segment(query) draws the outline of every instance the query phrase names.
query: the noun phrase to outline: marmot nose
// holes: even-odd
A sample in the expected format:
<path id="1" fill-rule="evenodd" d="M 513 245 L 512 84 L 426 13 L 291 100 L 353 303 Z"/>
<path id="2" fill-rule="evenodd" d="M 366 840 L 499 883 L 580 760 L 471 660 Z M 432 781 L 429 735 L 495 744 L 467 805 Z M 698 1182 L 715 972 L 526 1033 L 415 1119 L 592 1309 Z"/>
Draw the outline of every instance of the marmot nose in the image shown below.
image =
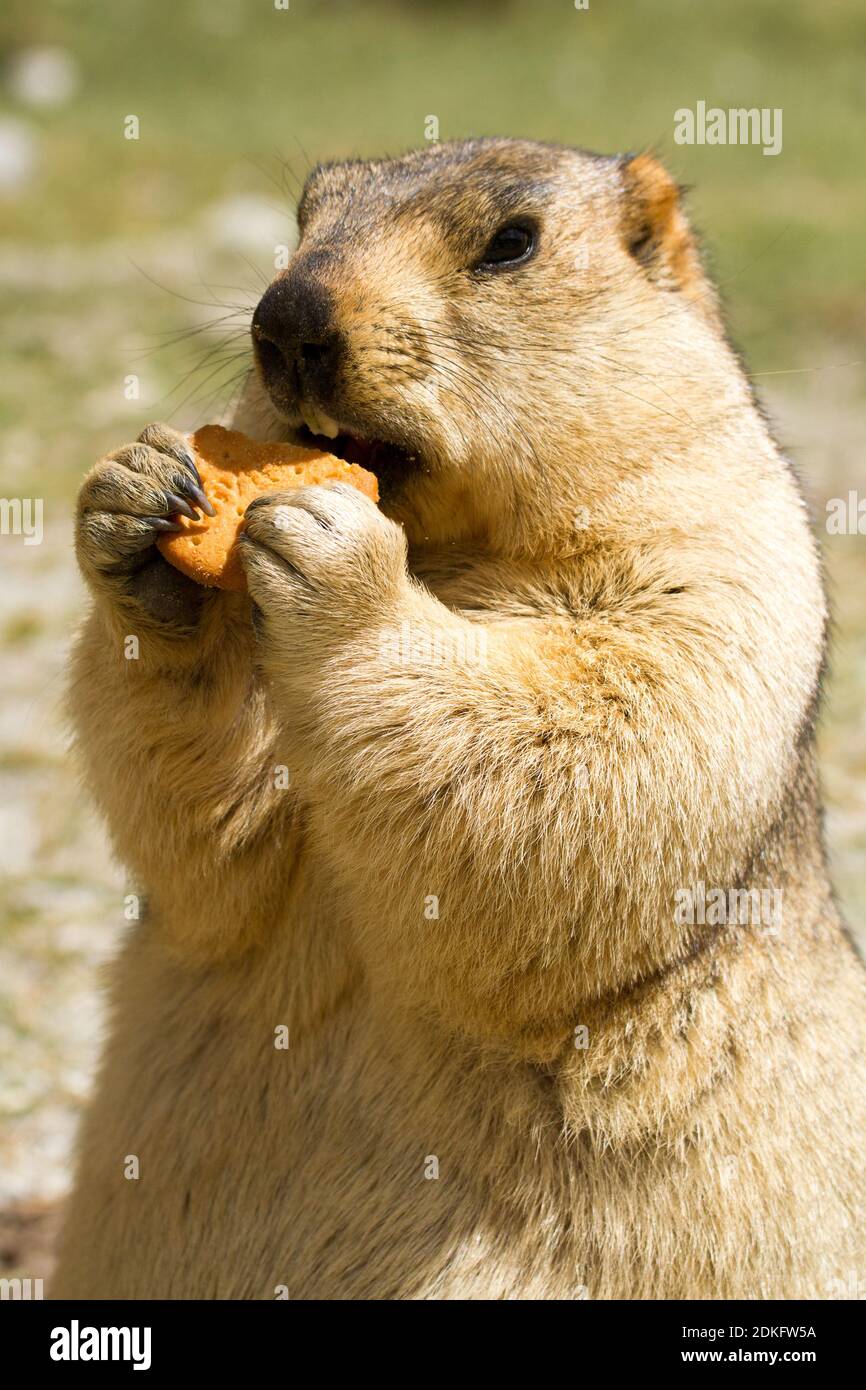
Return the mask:
<path id="1" fill-rule="evenodd" d="M 253 343 L 267 384 L 283 394 L 287 387 L 300 396 L 311 390 L 320 398 L 328 397 L 333 386 L 340 354 L 341 339 L 333 323 L 333 299 L 327 288 L 299 268 L 270 284 L 255 310 L 252 322 Z"/>

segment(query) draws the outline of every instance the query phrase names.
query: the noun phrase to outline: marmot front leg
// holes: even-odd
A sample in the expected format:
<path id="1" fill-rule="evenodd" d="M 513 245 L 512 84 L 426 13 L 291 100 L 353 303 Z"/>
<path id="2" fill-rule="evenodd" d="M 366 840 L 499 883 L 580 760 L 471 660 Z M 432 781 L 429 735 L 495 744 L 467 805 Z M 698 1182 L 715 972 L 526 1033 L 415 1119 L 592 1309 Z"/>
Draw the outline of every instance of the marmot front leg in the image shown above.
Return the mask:
<path id="1" fill-rule="evenodd" d="M 150 424 L 135 441 L 101 460 L 86 477 L 78 497 L 76 543 L 79 565 L 94 594 L 134 615 L 163 624 L 167 633 L 173 628 L 187 628 L 196 624 L 206 597 L 204 590 L 164 562 L 154 546 L 159 535 L 180 529 L 172 517 L 179 513 L 195 519 L 197 508 L 214 515 L 185 437 L 164 424 Z"/>
<path id="2" fill-rule="evenodd" d="M 105 816 L 118 853 L 175 943 L 207 959 L 255 939 L 272 922 L 291 867 L 298 807 L 294 792 L 279 781 L 275 726 L 253 672 L 249 600 L 243 595 L 204 590 L 169 566 L 155 548 L 156 537 L 173 527 L 171 515 L 210 509 L 184 437 L 164 426 L 149 426 L 137 442 L 104 459 L 85 479 L 78 502 L 76 550 L 96 604 L 74 650 L 69 708 L 87 779 Z"/>
<path id="3" fill-rule="evenodd" d="M 405 606 L 413 587 L 406 568 L 407 545 L 402 529 L 384 516 L 364 494 L 341 482 L 260 496 L 248 506 L 240 541 L 250 592 L 255 603 L 254 624 L 270 676 L 278 691 L 282 686 L 281 674 L 294 683 L 306 671 L 317 677 L 332 657 L 338 663 L 348 641 L 352 643 L 376 632 L 383 621 L 397 616 Z"/>

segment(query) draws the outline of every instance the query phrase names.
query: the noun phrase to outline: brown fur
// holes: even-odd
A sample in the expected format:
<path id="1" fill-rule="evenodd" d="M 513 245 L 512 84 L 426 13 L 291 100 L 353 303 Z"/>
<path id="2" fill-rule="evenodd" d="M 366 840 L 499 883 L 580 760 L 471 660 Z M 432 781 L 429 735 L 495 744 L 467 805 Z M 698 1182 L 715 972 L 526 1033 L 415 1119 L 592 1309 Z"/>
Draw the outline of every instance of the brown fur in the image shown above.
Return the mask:
<path id="1" fill-rule="evenodd" d="M 286 495 L 280 525 L 271 498 L 249 512 L 246 566 L 257 622 L 243 596 L 172 589 L 128 514 L 155 513 L 179 457 L 177 438 L 158 428 L 91 474 L 81 494 L 79 552 L 95 603 L 75 654 L 71 705 L 90 784 L 149 907 L 112 972 L 112 1026 L 82 1147 L 54 1294 L 75 1297 L 272 1297 L 280 1284 L 295 1298 L 827 1297 L 863 1267 L 864 979 L 831 899 L 822 850 L 812 731 L 827 617 L 819 567 L 802 500 L 719 327 L 716 305 L 669 176 L 650 158 L 614 160 L 518 141 L 438 146 L 398 161 L 331 166 L 313 174 L 301 206 L 302 241 L 291 272 L 314 275 L 350 346 L 329 413 L 420 452 L 418 467 L 389 478 L 384 511 L 338 487 Z M 781 929 L 678 924 L 676 892 L 693 884 L 783 890 Z M 522 268 L 486 276 L 472 270 L 496 228 L 517 214 L 535 219 L 539 250 Z M 298 422 L 287 397 L 275 412 L 254 381 L 237 426 L 278 438 Z M 398 660 L 390 639 L 407 625 L 422 655 Z M 127 633 L 140 636 L 140 659 L 123 659 Z M 139 1181 L 123 1178 L 125 1155 L 140 1157 Z M 430 660 L 424 638 L 442 641 L 447 659 Z M 289 1051 L 272 1045 L 279 1024 L 290 1027 Z M 290 768 L 290 790 L 275 787 L 274 767 Z"/>

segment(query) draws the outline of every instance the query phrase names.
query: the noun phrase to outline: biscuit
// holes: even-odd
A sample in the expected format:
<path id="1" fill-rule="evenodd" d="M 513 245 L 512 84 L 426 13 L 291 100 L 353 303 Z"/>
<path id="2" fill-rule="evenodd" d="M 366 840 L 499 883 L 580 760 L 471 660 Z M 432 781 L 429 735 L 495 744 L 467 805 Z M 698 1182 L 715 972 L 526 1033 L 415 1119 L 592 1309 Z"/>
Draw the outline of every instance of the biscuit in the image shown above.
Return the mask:
<path id="1" fill-rule="evenodd" d="M 247 505 L 257 496 L 334 480 L 351 484 L 377 503 L 379 486 L 373 473 L 322 451 L 284 443 L 263 443 L 213 424 L 199 429 L 190 440 L 205 492 L 216 511 L 214 518 L 202 514 L 195 522 L 183 516 L 175 517 L 182 530 L 158 537 L 157 547 L 168 562 L 201 585 L 245 592 L 246 580 L 236 543 Z"/>

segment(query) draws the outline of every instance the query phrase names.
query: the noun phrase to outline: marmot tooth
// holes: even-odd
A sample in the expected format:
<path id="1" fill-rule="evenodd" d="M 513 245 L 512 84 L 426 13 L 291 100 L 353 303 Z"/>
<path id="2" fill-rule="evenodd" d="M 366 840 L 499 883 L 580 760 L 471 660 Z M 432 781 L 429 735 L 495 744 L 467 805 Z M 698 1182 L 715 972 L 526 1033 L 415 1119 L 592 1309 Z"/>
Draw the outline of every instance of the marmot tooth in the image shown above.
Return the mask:
<path id="1" fill-rule="evenodd" d="M 299 411 L 306 426 L 312 434 L 318 434 L 318 422 L 314 408 L 304 402 L 299 402 Z"/>
<path id="2" fill-rule="evenodd" d="M 318 434 L 331 439 L 335 438 L 340 432 L 339 427 L 334 420 L 311 403 L 301 402 L 299 406 L 299 410 L 306 425 L 312 434 Z"/>
<path id="3" fill-rule="evenodd" d="M 318 433 L 330 439 L 336 438 L 340 432 L 340 426 L 329 415 L 320 412 L 318 415 L 318 423 L 319 421 Z"/>

